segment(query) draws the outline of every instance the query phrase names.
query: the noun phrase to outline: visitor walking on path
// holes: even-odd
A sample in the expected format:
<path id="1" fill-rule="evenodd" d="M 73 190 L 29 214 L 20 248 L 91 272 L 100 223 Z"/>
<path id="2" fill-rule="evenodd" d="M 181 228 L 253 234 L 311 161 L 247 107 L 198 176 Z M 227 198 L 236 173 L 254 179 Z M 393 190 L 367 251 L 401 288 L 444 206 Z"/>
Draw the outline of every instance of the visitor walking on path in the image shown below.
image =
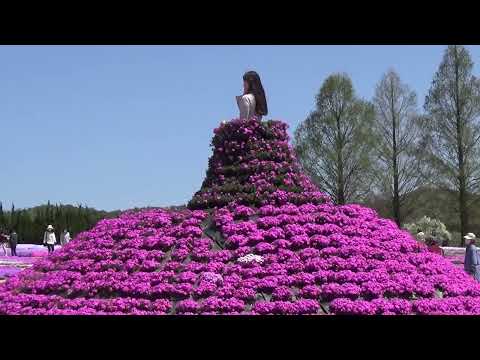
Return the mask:
<path id="1" fill-rule="evenodd" d="M 18 236 L 15 230 L 13 229 L 12 233 L 10 235 L 9 243 L 11 251 L 11 256 L 18 256 L 16 252 L 16 248 L 18 241 Z"/>
<path id="2" fill-rule="evenodd" d="M 475 246 L 476 238 L 475 234 L 469 233 L 463 237 L 466 240 L 467 244 L 464 263 L 464 267 L 465 271 L 474 277 L 478 281 L 480 281 L 480 265 L 479 256 L 477 251 L 477 247 Z"/>
<path id="3" fill-rule="evenodd" d="M 52 225 L 48 225 L 46 232 L 45 230 L 43 242 L 47 247 L 48 249 L 48 254 L 53 253 L 55 244 L 56 244 L 56 239 L 53 226 Z"/>
<path id="4" fill-rule="evenodd" d="M 60 243 L 62 246 L 67 244 L 71 239 L 70 233 L 69 233 L 67 229 L 65 229 L 60 236 Z"/>

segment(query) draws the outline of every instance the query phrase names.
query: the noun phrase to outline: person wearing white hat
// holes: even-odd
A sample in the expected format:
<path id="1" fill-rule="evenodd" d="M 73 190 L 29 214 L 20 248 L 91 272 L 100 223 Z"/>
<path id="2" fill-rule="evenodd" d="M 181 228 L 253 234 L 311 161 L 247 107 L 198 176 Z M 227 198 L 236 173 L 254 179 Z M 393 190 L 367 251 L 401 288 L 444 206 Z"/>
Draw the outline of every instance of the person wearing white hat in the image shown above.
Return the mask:
<path id="1" fill-rule="evenodd" d="M 475 245 L 476 237 L 474 233 L 469 233 L 463 237 L 467 244 L 465 255 L 464 266 L 464 270 L 471 275 L 478 281 L 480 281 L 480 262 L 476 246 Z"/>
<path id="2" fill-rule="evenodd" d="M 48 225 L 44 235 L 43 243 L 47 246 L 48 250 L 48 254 L 53 253 L 55 244 L 56 244 L 56 239 L 53 226 L 52 225 Z"/>
<path id="3" fill-rule="evenodd" d="M 421 231 L 419 231 L 416 236 L 418 241 L 424 242 L 425 240 L 425 233 Z"/>

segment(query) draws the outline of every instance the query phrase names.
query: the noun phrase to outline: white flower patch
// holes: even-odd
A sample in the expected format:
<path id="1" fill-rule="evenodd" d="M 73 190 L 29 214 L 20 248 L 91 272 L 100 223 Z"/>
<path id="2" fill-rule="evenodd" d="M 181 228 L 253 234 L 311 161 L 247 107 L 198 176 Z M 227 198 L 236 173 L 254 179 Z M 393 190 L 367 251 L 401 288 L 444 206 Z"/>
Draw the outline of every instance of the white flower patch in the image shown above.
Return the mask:
<path id="1" fill-rule="evenodd" d="M 253 254 L 249 254 L 247 255 L 246 255 L 237 259 L 240 262 L 245 263 L 249 263 L 253 261 L 257 262 L 258 263 L 263 263 L 264 259 L 262 256 Z"/>

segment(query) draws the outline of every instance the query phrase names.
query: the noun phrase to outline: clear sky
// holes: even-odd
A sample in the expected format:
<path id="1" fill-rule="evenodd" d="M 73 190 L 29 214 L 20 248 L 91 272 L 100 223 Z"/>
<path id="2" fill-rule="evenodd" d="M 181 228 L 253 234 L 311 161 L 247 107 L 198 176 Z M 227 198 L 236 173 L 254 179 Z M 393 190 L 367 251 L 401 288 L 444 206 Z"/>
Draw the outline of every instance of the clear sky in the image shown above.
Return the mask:
<path id="1" fill-rule="evenodd" d="M 333 72 L 346 72 L 351 76 L 357 95 L 371 100 L 376 83 L 389 68 L 394 68 L 403 80 L 417 92 L 419 109 L 423 107 L 424 98 L 446 46 L 418 46 L 0 46 L 0 133 L 2 154 L 0 164 L 0 199 L 8 209 L 13 201 L 18 209 L 47 202 L 78 203 L 105 210 L 124 209 L 135 207 L 177 205 L 186 203 L 199 188 L 204 177 L 211 150 L 209 146 L 213 131 L 223 119 L 230 119 L 239 115 L 234 96 L 241 94 L 243 72 L 253 69 L 260 73 L 266 92 L 270 113 L 268 119 L 282 120 L 290 124 L 290 134 L 314 107 L 314 98 L 326 77 Z M 480 46 L 468 46 L 474 62 L 480 62 Z M 477 63 L 473 71 L 478 74 Z"/>

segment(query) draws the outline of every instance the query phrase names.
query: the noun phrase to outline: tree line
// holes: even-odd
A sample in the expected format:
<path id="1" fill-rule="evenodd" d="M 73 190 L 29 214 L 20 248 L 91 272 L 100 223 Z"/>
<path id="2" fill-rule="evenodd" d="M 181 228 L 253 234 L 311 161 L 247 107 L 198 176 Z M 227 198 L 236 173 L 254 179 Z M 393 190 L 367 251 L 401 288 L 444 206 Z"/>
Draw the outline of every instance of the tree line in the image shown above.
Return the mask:
<path id="1" fill-rule="evenodd" d="M 480 198 L 480 80 L 472 74 L 474 64 L 468 51 L 464 46 L 452 45 L 445 50 L 442 61 L 433 77 L 428 93 L 423 103 L 423 112 L 419 110 L 416 93 L 400 79 L 399 73 L 392 69 L 387 71 L 377 83 L 374 96 L 371 100 L 360 99 L 355 93 L 350 77 L 346 74 L 333 74 L 325 80 L 316 96 L 316 107 L 294 132 L 294 145 L 299 161 L 312 180 L 338 204 L 357 202 L 367 204 L 379 204 L 378 200 L 382 199 L 389 204 L 385 212 L 400 226 L 414 214 L 418 215 L 418 208 L 433 206 L 422 202 L 438 200 L 438 193 L 449 194 L 444 198 L 450 200 L 434 204 L 440 208 L 448 206 L 458 221 L 458 229 L 463 247 L 463 236 L 471 230 L 471 215 Z M 420 202 L 420 194 L 433 194 Z"/>
<path id="2" fill-rule="evenodd" d="M 19 243 L 40 244 L 43 242 L 43 234 L 49 224 L 54 226 L 57 239 L 59 239 L 60 234 L 64 229 L 68 229 L 72 237 L 83 231 L 90 230 L 100 219 L 114 217 L 118 215 L 120 211 L 106 212 L 97 210 L 81 204 L 76 206 L 57 204 L 52 205 L 49 200 L 47 204 L 28 209 L 15 209 L 14 203 L 9 211 L 4 210 L 0 201 L 0 230 L 9 231 L 15 230 L 18 234 L 19 238 Z"/>

